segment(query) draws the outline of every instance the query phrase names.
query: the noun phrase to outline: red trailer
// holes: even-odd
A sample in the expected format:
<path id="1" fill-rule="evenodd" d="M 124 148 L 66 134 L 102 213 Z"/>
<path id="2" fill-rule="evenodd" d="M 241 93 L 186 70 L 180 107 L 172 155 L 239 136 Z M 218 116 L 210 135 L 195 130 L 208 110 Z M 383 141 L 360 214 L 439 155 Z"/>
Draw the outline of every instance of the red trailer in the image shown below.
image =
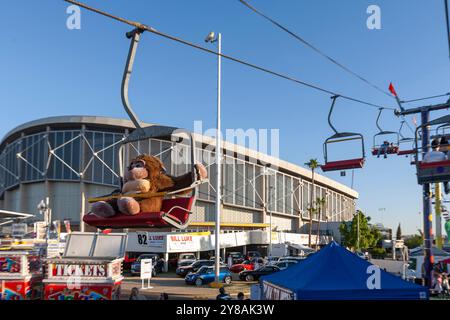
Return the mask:
<path id="1" fill-rule="evenodd" d="M 122 272 L 122 263 L 124 259 L 126 244 L 126 234 L 120 233 L 103 234 L 97 233 L 83 233 L 77 232 L 69 235 L 67 241 L 66 249 L 62 258 L 47 259 L 46 275 L 44 281 L 44 300 L 118 300 L 120 296 L 121 283 L 123 279 Z"/>
<path id="2" fill-rule="evenodd" d="M 43 278 L 42 263 L 41 257 L 35 251 L 0 251 L 0 300 L 28 300 L 41 299 L 42 291 L 42 282 Z"/>

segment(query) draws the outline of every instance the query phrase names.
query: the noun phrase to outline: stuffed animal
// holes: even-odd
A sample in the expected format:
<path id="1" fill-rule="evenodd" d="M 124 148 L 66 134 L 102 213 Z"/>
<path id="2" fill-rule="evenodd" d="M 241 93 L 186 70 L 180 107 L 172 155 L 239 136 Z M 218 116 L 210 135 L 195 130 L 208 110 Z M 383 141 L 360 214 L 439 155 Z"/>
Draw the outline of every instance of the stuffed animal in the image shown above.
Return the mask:
<path id="1" fill-rule="evenodd" d="M 106 201 L 101 201 L 93 203 L 91 209 L 91 213 L 100 217 L 111 217 L 115 215 L 119 212 L 128 215 L 135 215 L 141 212 L 159 212 L 162 206 L 163 196 L 159 196 L 147 198 L 138 198 L 128 197 L 126 195 L 144 193 L 154 193 L 168 191 L 178 190 L 189 187 L 193 182 L 191 173 L 176 177 L 168 175 L 161 160 L 157 157 L 146 155 L 141 155 L 132 160 L 123 178 L 124 183 L 121 189 L 111 194 L 122 194 L 119 198 Z M 206 168 L 201 164 L 195 164 L 196 179 L 205 179 L 207 176 Z"/>

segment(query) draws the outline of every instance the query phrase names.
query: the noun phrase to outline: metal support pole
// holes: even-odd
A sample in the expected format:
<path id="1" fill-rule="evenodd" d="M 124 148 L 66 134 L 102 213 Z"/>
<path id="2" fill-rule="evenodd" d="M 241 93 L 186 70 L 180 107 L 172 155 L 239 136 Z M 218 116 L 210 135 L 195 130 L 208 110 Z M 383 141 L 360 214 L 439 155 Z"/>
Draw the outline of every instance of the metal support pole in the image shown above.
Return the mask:
<path id="1" fill-rule="evenodd" d="M 360 214 L 358 210 L 357 212 L 357 249 L 359 252 L 360 237 L 360 233 L 359 220 Z"/>
<path id="2" fill-rule="evenodd" d="M 435 183 L 435 215 L 436 223 L 435 221 L 436 229 L 436 233 L 435 231 L 436 237 L 436 246 L 440 249 L 442 249 L 443 244 L 442 237 L 442 229 L 441 208 L 441 192 L 440 183 Z"/>
<path id="3" fill-rule="evenodd" d="M 221 172 L 222 153 L 221 150 L 221 34 L 218 32 L 217 43 L 218 41 L 217 70 L 217 121 L 216 144 L 216 165 L 217 169 L 216 186 L 216 201 L 215 208 L 216 212 L 215 235 L 215 282 L 219 284 L 220 260 L 220 225 L 221 203 L 222 205 L 221 196 L 222 189 Z"/>
<path id="4" fill-rule="evenodd" d="M 431 202 L 431 198 L 430 185 L 430 183 L 423 184 L 423 212 L 424 244 L 424 277 L 426 286 L 431 287 L 431 277 L 432 265 L 434 258 L 431 251 L 432 247 L 432 221 Z M 429 151 L 429 128 L 424 126 L 422 134 L 422 156 Z M 429 122 L 429 109 L 423 109 L 421 112 L 421 119 L 422 125 Z"/>
<path id="5" fill-rule="evenodd" d="M 273 228 L 272 223 L 272 210 L 270 210 L 270 214 L 269 223 L 270 225 L 269 230 L 270 228 L 269 237 L 269 248 L 270 252 L 269 257 L 272 257 L 273 248 L 272 241 L 272 232 Z M 269 188 L 269 202 L 272 201 L 272 193 L 273 188 L 271 185 Z"/>

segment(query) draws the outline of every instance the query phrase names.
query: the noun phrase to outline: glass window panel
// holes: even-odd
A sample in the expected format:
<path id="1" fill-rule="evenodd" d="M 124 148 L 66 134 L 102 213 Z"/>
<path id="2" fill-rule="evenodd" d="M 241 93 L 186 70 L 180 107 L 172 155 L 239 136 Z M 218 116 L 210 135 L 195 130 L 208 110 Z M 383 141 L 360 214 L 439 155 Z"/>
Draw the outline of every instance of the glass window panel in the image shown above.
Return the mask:
<path id="1" fill-rule="evenodd" d="M 62 158 L 66 164 L 73 168 L 71 153 L 72 144 L 71 143 L 67 143 L 64 147 L 60 148 L 62 149 Z M 71 178 L 73 172 L 67 166 L 63 166 L 63 169 L 62 178 L 66 180 L 72 179 Z M 72 139 L 72 132 L 65 132 L 61 134 L 63 136 L 64 142 L 62 143 L 66 143 Z"/>
<path id="2" fill-rule="evenodd" d="M 234 163 L 229 160 L 224 162 L 224 181 L 223 185 L 224 201 L 225 202 L 232 204 L 234 203 Z"/>
<path id="3" fill-rule="evenodd" d="M 104 146 L 105 150 L 99 154 L 103 161 L 107 164 L 109 168 L 105 167 L 103 180 L 104 179 L 104 184 L 113 184 L 113 174 L 111 170 L 109 169 L 113 169 L 113 164 L 115 155 L 113 154 L 114 148 L 110 147 L 115 143 L 115 139 L 113 134 L 106 133 L 104 137 Z"/>
<path id="4" fill-rule="evenodd" d="M 236 190 L 235 199 L 235 204 L 240 205 L 244 205 L 245 191 L 245 185 L 244 181 L 245 173 L 245 165 L 243 161 L 237 160 L 236 159 L 235 172 L 235 192 Z"/>
<path id="5" fill-rule="evenodd" d="M 284 181 L 284 177 L 282 174 L 278 173 L 276 175 L 276 211 L 279 212 L 284 212 Z"/>
<path id="6" fill-rule="evenodd" d="M 277 194 L 276 175 L 274 174 L 269 174 L 266 176 L 267 182 L 267 202 L 269 203 L 268 208 L 269 206 L 269 211 L 276 211 L 276 202 Z"/>
<path id="7" fill-rule="evenodd" d="M 245 201 L 245 205 L 249 207 L 255 207 L 255 192 L 254 183 L 255 185 L 254 176 L 255 172 L 254 165 L 249 163 L 245 163 L 246 170 L 245 174 L 246 180 L 246 191 L 245 193 L 246 197 Z"/>
<path id="8" fill-rule="evenodd" d="M 263 191 L 264 176 L 262 175 L 263 171 L 262 172 L 263 168 L 260 166 L 256 165 L 255 168 L 255 183 L 254 183 L 256 188 L 255 195 L 255 202 L 256 202 L 255 206 L 258 208 L 262 208 L 263 206 L 263 200 L 264 198 Z M 267 202 L 267 197 L 266 200 Z"/>

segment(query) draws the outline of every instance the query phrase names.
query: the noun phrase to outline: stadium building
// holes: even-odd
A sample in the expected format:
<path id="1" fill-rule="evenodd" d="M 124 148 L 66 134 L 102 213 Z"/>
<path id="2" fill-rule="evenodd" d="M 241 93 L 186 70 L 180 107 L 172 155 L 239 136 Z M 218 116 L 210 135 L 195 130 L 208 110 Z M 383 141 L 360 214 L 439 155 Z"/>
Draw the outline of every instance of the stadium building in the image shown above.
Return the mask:
<path id="1" fill-rule="evenodd" d="M 89 211 L 88 198 L 109 193 L 118 187 L 120 181 L 118 151 L 121 140 L 135 128 L 131 121 L 104 117 L 84 116 L 59 116 L 35 120 L 16 127 L 7 134 L 0 143 L 0 209 L 33 214 L 40 220 L 36 204 L 49 196 L 53 220 L 71 220 L 72 230 L 91 230 L 80 221 L 83 215 Z M 225 162 L 223 166 L 223 193 L 222 228 L 227 231 L 244 231 L 267 229 L 272 223 L 272 230 L 299 233 L 305 233 L 309 219 L 308 210 L 311 187 L 311 171 L 307 169 L 231 143 L 224 142 Z M 335 181 L 316 173 L 313 199 L 319 197 L 327 199 L 321 218 L 323 228 L 337 222 L 350 220 L 355 212 L 355 201 L 358 196 L 357 192 Z M 175 148 L 171 140 L 151 140 L 127 145 L 125 149 L 125 163 L 140 152 L 160 156 L 170 174 L 179 175 L 188 171 L 189 167 L 177 158 L 189 153 L 182 148 Z M 214 231 L 215 165 L 207 165 L 210 183 L 199 186 L 199 194 L 188 228 L 193 231 Z M 208 150 L 204 144 L 197 144 L 197 152 L 204 160 L 214 158 L 214 152 Z M 202 136 L 203 142 L 208 141 L 214 146 L 214 139 Z M 267 164 L 276 164 L 276 170 L 266 170 Z"/>

